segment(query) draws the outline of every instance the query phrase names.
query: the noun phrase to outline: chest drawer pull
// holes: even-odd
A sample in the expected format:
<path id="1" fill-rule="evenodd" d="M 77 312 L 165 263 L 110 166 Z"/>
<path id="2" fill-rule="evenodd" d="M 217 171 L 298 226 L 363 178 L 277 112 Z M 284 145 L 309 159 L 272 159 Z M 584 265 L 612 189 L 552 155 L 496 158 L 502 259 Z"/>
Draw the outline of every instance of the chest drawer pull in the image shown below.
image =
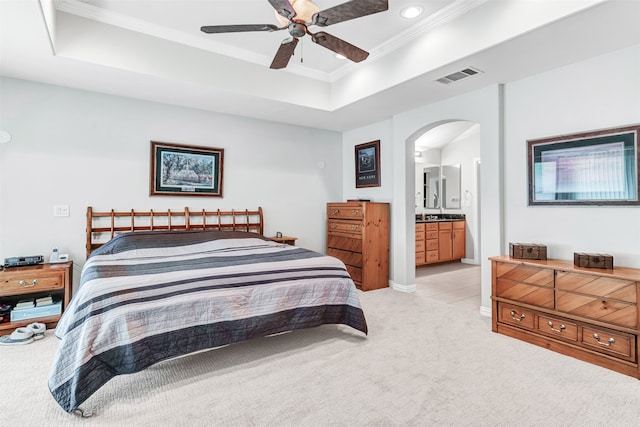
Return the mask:
<path id="1" fill-rule="evenodd" d="M 615 342 L 615 339 L 612 337 L 611 336 L 608 340 L 608 342 L 604 342 L 600 341 L 600 339 L 599 334 L 595 333 L 594 332 L 593 337 L 600 345 L 609 347 L 610 346 Z"/>
<path id="2" fill-rule="evenodd" d="M 553 322 L 549 321 L 547 323 L 551 330 L 552 331 L 558 333 L 562 333 L 563 330 L 567 328 L 566 327 L 564 324 L 561 324 L 559 328 L 554 328 L 553 326 Z"/>
<path id="3" fill-rule="evenodd" d="M 526 317 L 524 313 L 523 313 L 518 317 L 514 317 L 516 316 L 516 312 L 513 310 L 509 313 L 512 319 L 519 322 L 520 321 L 521 321 Z"/>
<path id="4" fill-rule="evenodd" d="M 27 285 L 25 280 L 20 280 L 18 284 L 26 288 L 33 287 L 37 284 L 39 280 L 38 279 L 34 279 L 30 285 Z"/>

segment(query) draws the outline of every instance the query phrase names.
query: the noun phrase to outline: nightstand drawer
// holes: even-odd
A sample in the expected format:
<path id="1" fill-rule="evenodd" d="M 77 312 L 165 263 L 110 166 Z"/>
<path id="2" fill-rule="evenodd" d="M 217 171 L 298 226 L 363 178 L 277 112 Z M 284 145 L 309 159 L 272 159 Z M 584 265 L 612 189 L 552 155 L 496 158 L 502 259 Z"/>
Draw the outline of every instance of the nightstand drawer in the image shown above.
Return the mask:
<path id="1" fill-rule="evenodd" d="M 62 273 L 55 273 L 39 271 L 35 272 L 18 271 L 14 273 L 4 274 L 0 283 L 0 295 L 19 295 L 27 293 L 60 289 L 64 288 L 64 279 Z"/>

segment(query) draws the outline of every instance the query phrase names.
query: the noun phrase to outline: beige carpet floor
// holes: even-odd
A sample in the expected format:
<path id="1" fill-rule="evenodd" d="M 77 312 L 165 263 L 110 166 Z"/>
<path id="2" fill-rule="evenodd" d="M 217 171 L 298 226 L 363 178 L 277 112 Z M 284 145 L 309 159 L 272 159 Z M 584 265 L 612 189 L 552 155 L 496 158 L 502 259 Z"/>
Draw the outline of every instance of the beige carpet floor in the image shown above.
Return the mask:
<path id="1" fill-rule="evenodd" d="M 19 347 L 0 347 L 0 425 L 10 426 L 396 426 L 640 426 L 640 381 L 632 378 L 491 332 L 490 319 L 480 316 L 476 286 L 468 286 L 479 274 L 478 269 L 419 274 L 417 293 L 407 294 L 385 289 L 360 294 L 371 332 L 367 338 L 345 326 L 325 326 L 246 342 L 159 364 L 143 372 L 113 379 L 81 406 L 96 415 L 86 420 L 61 411 L 47 390 L 47 377 L 58 342 L 50 330 L 42 341 Z"/>

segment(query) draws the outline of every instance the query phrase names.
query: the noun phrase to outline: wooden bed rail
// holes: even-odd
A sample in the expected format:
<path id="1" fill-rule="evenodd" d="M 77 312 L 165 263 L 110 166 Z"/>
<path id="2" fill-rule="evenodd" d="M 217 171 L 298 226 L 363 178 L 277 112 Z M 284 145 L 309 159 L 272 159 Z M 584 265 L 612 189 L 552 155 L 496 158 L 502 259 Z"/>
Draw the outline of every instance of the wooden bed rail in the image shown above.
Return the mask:
<path id="1" fill-rule="evenodd" d="M 262 208 L 258 206 L 258 210 L 222 211 L 218 209 L 214 211 L 200 210 L 192 211 L 186 206 L 183 211 L 156 211 L 152 210 L 146 211 L 116 211 L 96 212 L 90 205 L 87 209 L 86 244 L 86 257 L 90 255 L 92 251 L 101 246 L 117 234 L 124 232 L 173 230 L 200 230 L 241 231 L 254 232 L 262 235 L 264 230 Z"/>

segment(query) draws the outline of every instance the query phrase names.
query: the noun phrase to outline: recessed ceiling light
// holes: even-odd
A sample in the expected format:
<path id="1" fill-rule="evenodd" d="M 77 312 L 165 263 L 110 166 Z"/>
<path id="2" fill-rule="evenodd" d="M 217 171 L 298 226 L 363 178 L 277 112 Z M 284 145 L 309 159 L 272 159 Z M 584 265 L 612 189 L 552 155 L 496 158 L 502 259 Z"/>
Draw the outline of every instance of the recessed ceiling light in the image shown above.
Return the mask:
<path id="1" fill-rule="evenodd" d="M 409 6 L 404 8 L 400 13 L 400 14 L 403 18 L 410 19 L 415 18 L 423 13 L 423 9 L 421 6 L 417 6 L 415 5 L 413 6 Z"/>

